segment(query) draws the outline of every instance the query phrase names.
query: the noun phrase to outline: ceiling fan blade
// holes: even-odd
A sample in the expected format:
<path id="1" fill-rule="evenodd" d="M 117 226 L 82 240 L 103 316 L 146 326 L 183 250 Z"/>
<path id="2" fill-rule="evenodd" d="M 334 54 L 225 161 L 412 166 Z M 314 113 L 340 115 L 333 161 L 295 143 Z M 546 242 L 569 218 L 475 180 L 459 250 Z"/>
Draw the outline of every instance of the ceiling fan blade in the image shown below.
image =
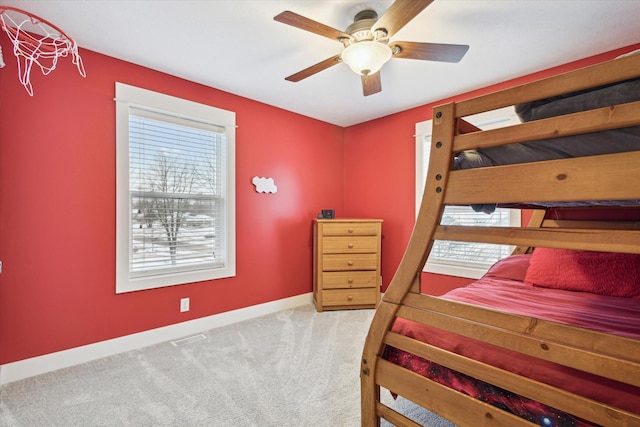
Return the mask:
<path id="1" fill-rule="evenodd" d="M 377 93 L 381 91 L 381 82 L 380 71 L 375 73 L 367 76 L 361 76 L 363 91 L 364 96 L 368 96 Z"/>
<path id="2" fill-rule="evenodd" d="M 394 53 L 392 57 L 411 59 L 427 60 L 434 61 L 455 63 L 459 62 L 469 49 L 469 45 L 445 44 L 426 43 L 414 42 L 393 42 L 390 46 Z M 397 48 L 401 49 L 396 54 Z"/>
<path id="3" fill-rule="evenodd" d="M 340 54 L 339 54 L 320 62 L 305 69 L 299 72 L 285 78 L 285 80 L 293 82 L 297 82 L 337 64 L 341 62 L 340 59 Z"/>
<path id="4" fill-rule="evenodd" d="M 371 31 L 373 32 L 380 29 L 385 29 L 389 37 L 391 37 L 434 1 L 432 0 L 396 0 L 378 20 L 372 27 Z"/>
<path id="5" fill-rule="evenodd" d="M 274 17 L 274 20 L 286 24 L 338 41 L 342 38 L 351 39 L 351 36 L 343 32 L 310 19 L 290 11 L 285 11 Z"/>

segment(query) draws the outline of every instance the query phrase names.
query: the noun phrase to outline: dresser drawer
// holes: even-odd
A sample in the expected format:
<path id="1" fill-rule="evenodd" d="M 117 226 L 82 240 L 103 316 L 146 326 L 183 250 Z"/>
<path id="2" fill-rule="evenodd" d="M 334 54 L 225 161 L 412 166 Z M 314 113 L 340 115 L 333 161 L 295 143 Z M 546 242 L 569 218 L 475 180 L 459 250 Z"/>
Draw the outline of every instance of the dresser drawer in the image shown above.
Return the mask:
<path id="1" fill-rule="evenodd" d="M 322 270 L 325 271 L 375 270 L 378 268 L 378 253 L 362 254 L 354 253 L 356 254 L 327 254 L 322 257 Z"/>
<path id="2" fill-rule="evenodd" d="M 326 289 L 353 288 L 376 288 L 378 285 L 378 277 L 375 271 L 355 271 L 351 272 L 322 272 L 322 278 L 323 288 Z"/>
<path id="3" fill-rule="evenodd" d="M 331 306 L 356 305 L 373 305 L 377 304 L 378 294 L 376 288 L 363 288 L 361 289 L 347 289 L 325 290 L 322 296 L 324 305 Z"/>
<path id="4" fill-rule="evenodd" d="M 322 249 L 324 253 L 376 253 L 378 249 L 378 240 L 377 236 L 355 236 L 351 237 L 347 236 L 332 236 L 323 238 L 323 244 Z"/>
<path id="5" fill-rule="evenodd" d="M 365 222 L 361 223 L 353 222 L 345 223 L 337 222 L 335 223 L 324 223 L 323 225 L 322 232 L 323 236 L 334 236 L 365 235 L 376 236 L 379 228 L 379 224 L 370 222 Z"/>

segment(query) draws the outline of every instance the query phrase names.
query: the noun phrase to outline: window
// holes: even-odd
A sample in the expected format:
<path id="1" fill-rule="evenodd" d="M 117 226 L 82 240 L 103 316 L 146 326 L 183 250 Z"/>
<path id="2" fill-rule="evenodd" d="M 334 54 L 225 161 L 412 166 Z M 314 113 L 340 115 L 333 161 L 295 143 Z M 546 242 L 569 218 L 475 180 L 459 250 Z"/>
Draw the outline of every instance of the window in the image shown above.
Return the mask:
<path id="1" fill-rule="evenodd" d="M 116 204 L 116 292 L 119 293 L 235 276 L 235 113 L 123 84 L 116 82 L 117 171 Z"/>
<path id="2" fill-rule="evenodd" d="M 514 247 L 503 245 L 447 241 L 436 241 L 423 271 L 464 277 L 477 278 L 482 276 L 493 263 L 511 253 Z M 479 213 L 466 206 L 446 206 L 441 223 L 448 226 L 452 224 L 470 226 L 520 226 L 520 210 L 499 208 L 492 214 Z M 432 120 L 416 123 L 416 214 L 420 205 L 429 163 L 432 126 Z M 512 106 L 502 109 L 467 117 L 468 121 L 485 130 L 520 123 Z"/>

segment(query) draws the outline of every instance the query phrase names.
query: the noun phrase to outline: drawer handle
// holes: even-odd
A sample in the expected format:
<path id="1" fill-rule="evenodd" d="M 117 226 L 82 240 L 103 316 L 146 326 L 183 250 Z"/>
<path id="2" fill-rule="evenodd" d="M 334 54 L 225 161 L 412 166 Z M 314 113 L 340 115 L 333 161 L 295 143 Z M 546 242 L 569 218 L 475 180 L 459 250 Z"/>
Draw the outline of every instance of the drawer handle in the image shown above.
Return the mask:
<path id="1" fill-rule="evenodd" d="M 348 301 L 352 301 L 353 300 L 353 296 L 350 295 L 347 297 Z"/>
<path id="2" fill-rule="evenodd" d="M 348 228 L 348 233 L 353 233 L 354 231 L 354 229 L 352 228 Z"/>
<path id="3" fill-rule="evenodd" d="M 350 260 L 349 260 L 347 264 L 350 266 L 353 266 L 354 265 L 354 261 Z"/>
<path id="4" fill-rule="evenodd" d="M 354 280 L 352 278 L 348 278 L 347 282 L 350 284 L 352 284 Z"/>
<path id="5" fill-rule="evenodd" d="M 352 243 L 348 243 L 348 248 L 353 248 L 354 246 L 354 244 Z"/>

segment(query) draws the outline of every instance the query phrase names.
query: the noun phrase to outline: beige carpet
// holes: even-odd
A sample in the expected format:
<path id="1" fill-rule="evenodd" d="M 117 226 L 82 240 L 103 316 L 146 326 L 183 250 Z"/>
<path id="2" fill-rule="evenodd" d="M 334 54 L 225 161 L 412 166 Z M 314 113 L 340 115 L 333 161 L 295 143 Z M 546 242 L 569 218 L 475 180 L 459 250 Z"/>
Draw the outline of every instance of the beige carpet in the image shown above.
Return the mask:
<path id="1" fill-rule="evenodd" d="M 373 314 L 373 310 L 354 310 L 317 313 L 311 305 L 298 308 L 203 332 L 203 336 L 177 346 L 171 343 L 165 343 L 110 357 L 5 385 L 0 390 L 0 426 L 40 427 L 107 426 L 280 426 L 355 427 L 360 425 L 359 361 L 365 336 Z M 428 412 L 420 410 L 414 415 L 424 426 L 452 426 Z M 415 412 L 409 402 L 393 401 L 386 391 L 383 395 L 384 401 Z"/>

